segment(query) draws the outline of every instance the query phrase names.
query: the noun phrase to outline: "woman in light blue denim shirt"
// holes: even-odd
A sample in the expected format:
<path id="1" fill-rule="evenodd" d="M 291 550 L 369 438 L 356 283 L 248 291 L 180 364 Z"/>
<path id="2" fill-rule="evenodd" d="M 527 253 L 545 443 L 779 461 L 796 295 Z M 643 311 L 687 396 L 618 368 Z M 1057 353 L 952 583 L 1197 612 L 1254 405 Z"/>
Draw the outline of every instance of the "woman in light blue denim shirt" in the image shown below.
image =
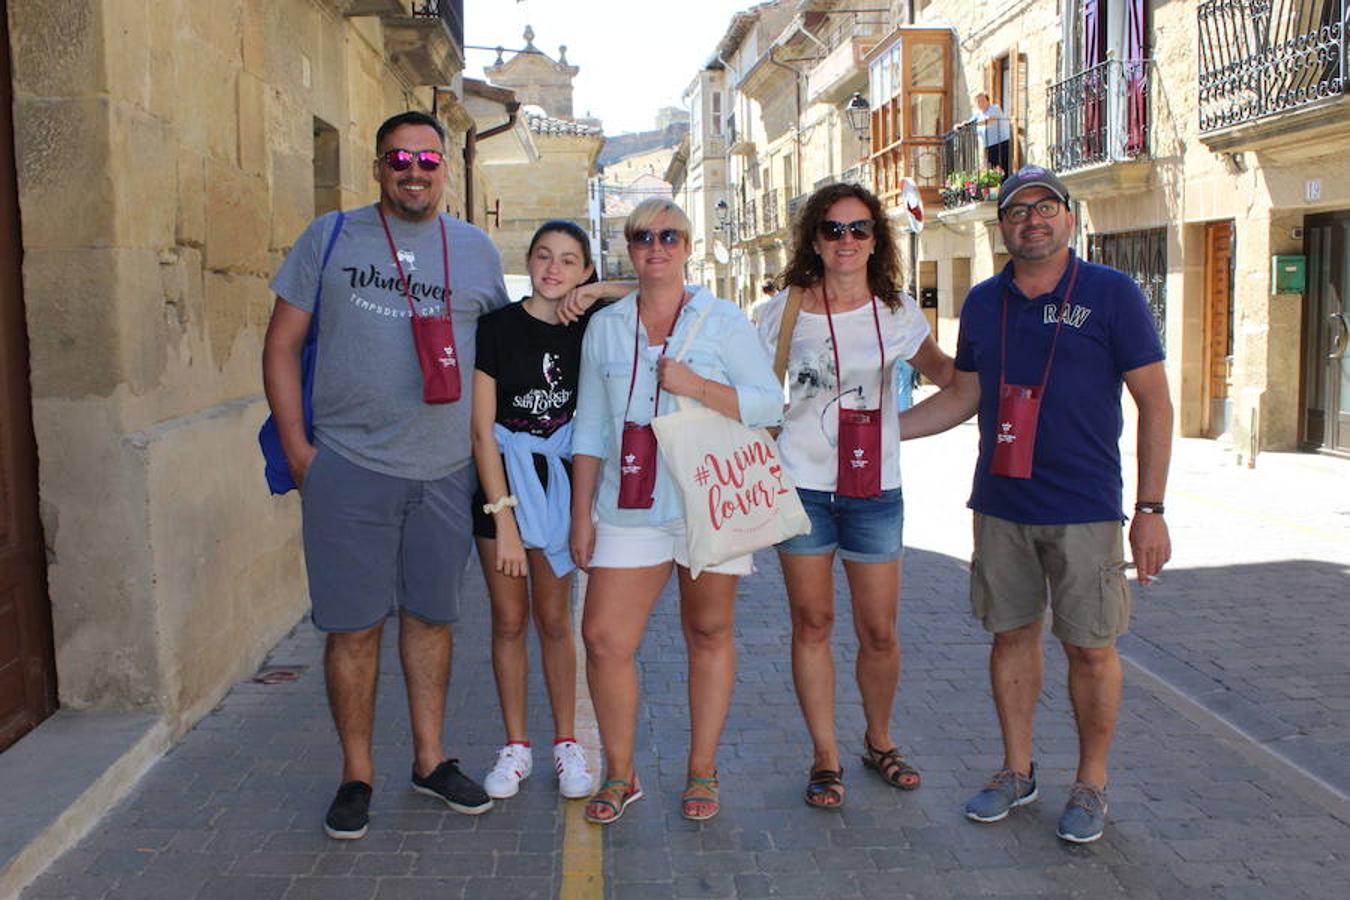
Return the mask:
<path id="1" fill-rule="evenodd" d="M 734 603 L 738 577 L 751 571 L 748 555 L 705 570 L 696 581 L 688 573 L 683 504 L 652 445 L 650 458 L 640 452 L 642 427 L 653 417 L 676 409 L 671 394 L 689 398 L 755 428 L 781 422 L 784 395 L 753 327 L 736 306 L 684 281 L 684 266 L 689 254 L 689 220 L 671 200 L 651 199 L 636 207 L 624 227 L 629 253 L 638 276 L 638 291 L 593 316 L 584 339 L 573 445 L 572 553 L 577 565 L 589 572 L 583 624 L 588 679 L 606 754 L 607 780 L 586 806 L 586 818 L 600 825 L 615 821 L 642 793 L 633 758 L 639 692 L 635 656 L 651 611 L 675 564 L 689 664 L 691 742 L 682 811 L 686 818 L 700 820 L 714 817 L 720 809 L 715 754 L 731 700 L 735 674 Z M 655 484 L 635 492 L 620 485 L 648 464 L 655 467 Z M 691 345 L 675 360 L 691 327 L 706 311 L 706 318 Z M 625 422 L 637 437 L 624 453 Z"/>

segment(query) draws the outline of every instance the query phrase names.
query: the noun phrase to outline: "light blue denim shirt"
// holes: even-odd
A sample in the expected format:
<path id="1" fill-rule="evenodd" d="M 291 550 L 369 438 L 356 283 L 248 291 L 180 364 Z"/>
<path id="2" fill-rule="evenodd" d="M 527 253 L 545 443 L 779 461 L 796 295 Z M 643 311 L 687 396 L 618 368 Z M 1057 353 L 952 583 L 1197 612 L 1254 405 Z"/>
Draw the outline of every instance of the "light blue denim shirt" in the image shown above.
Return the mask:
<path id="1" fill-rule="evenodd" d="M 634 328 L 640 329 L 638 362 L 628 419 L 641 425 L 652 420 L 656 385 L 656 363 L 647 351 L 647 334 L 638 321 L 635 292 L 595 314 L 588 325 L 583 346 L 572 453 L 605 458 L 595 504 L 596 515 L 607 523 L 624 526 L 655 526 L 683 520 L 684 512 L 681 498 L 659 458 L 653 506 L 648 509 L 619 509 L 617 505 L 619 480 L 618 459 L 633 360 Z M 782 423 L 783 392 L 758 334 L 740 309 L 728 301 L 716 298 L 704 287 L 691 285 L 686 288 L 692 295 L 679 316 L 668 345 L 672 356 L 682 347 L 685 335 L 705 308 L 711 306 L 703 326 L 680 358 L 700 376 L 732 386 L 737 392 L 741 421 L 749 427 L 766 427 Z M 661 391 L 659 415 L 676 411 L 675 397 Z"/>

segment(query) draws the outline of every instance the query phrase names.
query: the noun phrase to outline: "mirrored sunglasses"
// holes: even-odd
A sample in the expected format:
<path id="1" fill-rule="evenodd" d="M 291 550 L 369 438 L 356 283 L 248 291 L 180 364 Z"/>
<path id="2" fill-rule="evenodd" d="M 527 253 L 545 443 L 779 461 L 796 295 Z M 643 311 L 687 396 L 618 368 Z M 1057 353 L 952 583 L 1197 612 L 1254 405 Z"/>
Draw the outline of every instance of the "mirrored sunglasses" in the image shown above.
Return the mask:
<path id="1" fill-rule="evenodd" d="M 415 152 L 399 148 L 387 150 L 380 158 L 390 169 L 396 172 L 406 171 L 416 163 L 419 169 L 426 171 L 435 171 L 442 165 L 444 157 L 441 152 L 433 150 L 426 150 Z"/>
<path id="2" fill-rule="evenodd" d="M 633 232 L 630 238 L 631 243 L 644 247 L 650 247 L 658 240 L 663 247 L 671 248 L 675 246 L 683 240 L 684 235 L 680 230 L 667 228 L 657 232 L 650 229 L 640 229 Z"/>
<path id="3" fill-rule="evenodd" d="M 874 234 L 875 222 L 869 219 L 861 219 L 845 223 L 833 220 L 822 220 L 817 229 L 820 237 L 829 242 L 837 241 L 843 238 L 845 232 L 851 233 L 855 239 L 861 241 L 871 238 Z"/>

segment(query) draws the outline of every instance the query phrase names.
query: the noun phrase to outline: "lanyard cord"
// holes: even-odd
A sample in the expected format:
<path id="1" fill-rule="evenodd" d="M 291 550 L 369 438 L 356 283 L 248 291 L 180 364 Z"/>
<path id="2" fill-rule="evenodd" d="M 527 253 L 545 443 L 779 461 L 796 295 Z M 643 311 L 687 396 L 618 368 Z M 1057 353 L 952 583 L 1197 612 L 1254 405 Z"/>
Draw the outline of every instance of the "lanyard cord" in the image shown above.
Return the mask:
<path id="1" fill-rule="evenodd" d="M 836 376 L 837 402 L 842 410 L 842 388 L 843 374 L 838 351 L 838 344 L 833 323 L 828 293 L 823 278 L 820 283 L 831 339 L 832 349 L 836 366 Z M 876 297 L 872 296 L 871 304 L 881 360 L 881 364 L 879 408 L 884 399 L 886 362 L 885 358 L 884 343 L 881 333 L 877 308 Z"/>
<path id="2" fill-rule="evenodd" d="M 1055 331 L 1039 389 L 1043 395 L 1047 384 L 1064 318 L 1068 311 L 1079 270 L 1079 260 L 1075 256 L 1073 268 L 1065 295 L 1060 308 Z M 1005 284 L 1002 301 L 1000 380 L 1000 395 L 1006 384 L 1007 326 L 1008 297 L 1011 289 Z"/>
<path id="3" fill-rule="evenodd" d="M 398 271 L 401 285 L 411 313 L 416 317 L 417 313 L 412 294 L 410 282 L 405 274 L 399 258 L 385 214 L 377 203 L 376 208 L 387 239 L 392 258 Z M 446 317 L 450 317 L 451 306 L 450 271 L 448 259 L 448 245 L 444 220 L 438 215 L 437 219 L 440 229 L 443 263 L 443 287 L 444 313 Z"/>
<path id="4" fill-rule="evenodd" d="M 641 327 L 640 306 L 640 293 L 635 301 L 635 323 L 633 356 L 629 387 L 624 414 L 624 420 L 628 422 L 628 415 L 635 384 Z M 673 332 L 688 295 L 682 293 L 681 300 L 673 317 L 665 340 L 662 345 L 661 356 L 664 357 L 669 343 L 669 337 Z M 659 408 L 660 382 L 658 377 L 653 410 L 654 416 Z"/>

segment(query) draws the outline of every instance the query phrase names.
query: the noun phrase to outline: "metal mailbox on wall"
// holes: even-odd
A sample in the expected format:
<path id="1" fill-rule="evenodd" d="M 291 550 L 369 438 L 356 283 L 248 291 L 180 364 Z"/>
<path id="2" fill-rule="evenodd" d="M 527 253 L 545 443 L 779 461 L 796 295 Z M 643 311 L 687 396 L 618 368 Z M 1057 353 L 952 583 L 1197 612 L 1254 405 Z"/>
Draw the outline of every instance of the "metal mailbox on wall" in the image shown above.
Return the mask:
<path id="1" fill-rule="evenodd" d="M 1272 293 L 1277 294 L 1295 294 L 1304 293 L 1306 286 L 1306 257 L 1301 255 L 1274 255 L 1272 259 L 1272 273 L 1271 277 Z"/>

